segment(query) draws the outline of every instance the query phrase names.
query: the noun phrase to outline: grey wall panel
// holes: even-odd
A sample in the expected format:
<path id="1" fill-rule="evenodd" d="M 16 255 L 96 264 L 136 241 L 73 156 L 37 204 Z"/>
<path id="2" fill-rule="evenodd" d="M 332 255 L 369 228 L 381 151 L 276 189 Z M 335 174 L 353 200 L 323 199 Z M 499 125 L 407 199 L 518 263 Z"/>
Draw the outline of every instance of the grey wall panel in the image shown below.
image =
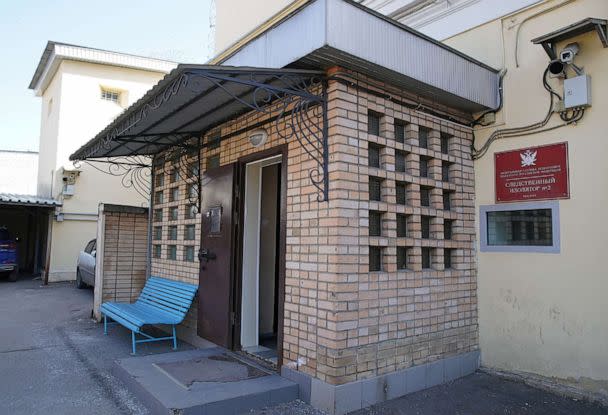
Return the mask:
<path id="1" fill-rule="evenodd" d="M 326 44 L 326 10 L 324 0 L 317 0 L 293 15 L 286 20 L 247 44 L 236 53 L 223 62 L 222 65 L 263 67 L 268 68 L 281 68 L 294 62 Z"/>
<path id="2" fill-rule="evenodd" d="M 316 0 L 250 42 L 224 61 L 223 65 L 281 68 L 297 62 L 315 65 L 322 68 L 337 65 L 356 70 L 361 70 L 370 75 L 389 81 L 386 76 L 390 77 L 392 81 L 428 98 L 447 105 L 455 105 L 462 110 L 475 111 L 496 107 L 498 103 L 498 75 L 496 71 L 462 54 L 375 14 L 343 0 Z"/>

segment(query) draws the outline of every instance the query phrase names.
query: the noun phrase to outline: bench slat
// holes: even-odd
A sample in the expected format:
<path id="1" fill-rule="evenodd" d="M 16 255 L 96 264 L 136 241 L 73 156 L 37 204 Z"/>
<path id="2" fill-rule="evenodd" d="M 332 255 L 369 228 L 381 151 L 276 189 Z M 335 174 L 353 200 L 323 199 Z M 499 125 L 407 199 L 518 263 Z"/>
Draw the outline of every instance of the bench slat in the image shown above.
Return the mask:
<path id="1" fill-rule="evenodd" d="M 177 304 L 188 304 L 192 301 L 193 295 L 188 298 L 177 297 L 173 296 L 169 296 L 160 291 L 155 290 L 148 288 L 150 289 L 142 290 L 141 294 L 145 295 L 149 295 L 157 297 L 169 302 Z"/>
<path id="2" fill-rule="evenodd" d="M 101 307 L 101 312 L 131 330 L 138 332 L 144 324 L 178 324 L 183 321 L 194 298 L 198 287 L 192 284 L 178 282 L 156 277 L 149 277 L 137 301 L 133 304 L 109 302 L 103 303 Z"/>

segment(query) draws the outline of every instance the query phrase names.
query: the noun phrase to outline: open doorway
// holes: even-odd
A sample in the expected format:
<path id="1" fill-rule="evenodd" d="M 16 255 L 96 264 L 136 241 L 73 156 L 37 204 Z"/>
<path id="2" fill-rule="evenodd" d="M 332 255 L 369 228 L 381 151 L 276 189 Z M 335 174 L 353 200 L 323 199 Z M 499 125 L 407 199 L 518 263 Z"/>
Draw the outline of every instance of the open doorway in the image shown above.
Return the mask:
<path id="1" fill-rule="evenodd" d="M 281 166 L 282 156 L 281 155 L 245 164 L 245 176 L 242 274 L 241 297 L 240 348 L 245 352 L 277 365 L 278 358 L 279 308 L 280 260 Z"/>

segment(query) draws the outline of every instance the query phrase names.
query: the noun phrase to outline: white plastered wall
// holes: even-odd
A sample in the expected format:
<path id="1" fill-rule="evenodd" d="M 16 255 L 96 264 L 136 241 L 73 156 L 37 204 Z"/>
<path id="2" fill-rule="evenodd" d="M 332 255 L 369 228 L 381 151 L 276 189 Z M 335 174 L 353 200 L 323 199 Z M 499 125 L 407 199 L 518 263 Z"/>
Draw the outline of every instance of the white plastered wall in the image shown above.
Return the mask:
<path id="1" fill-rule="evenodd" d="M 606 115 L 608 111 L 608 49 L 603 49 L 596 33 L 590 33 L 571 40 L 580 43 L 581 51 L 576 61 L 592 78 L 592 106 L 579 124 L 535 135 L 496 141 L 486 156 L 475 162 L 476 205 L 494 204 L 494 152 L 558 142 L 568 141 L 571 199 L 559 201 L 561 222 L 561 254 L 478 252 L 478 272 L 480 343 L 483 365 L 511 371 L 532 373 L 606 395 L 608 388 L 608 327 L 606 294 L 608 287 L 605 259 L 608 242 L 608 224 L 604 219 L 608 198 L 608 141 L 606 137 Z M 564 1 L 551 1 L 518 14 L 494 21 L 448 39 L 446 43 L 495 67 L 508 69 L 504 84 L 504 109 L 498 115 L 498 124 L 475 131 L 477 145 L 484 142 L 492 130 L 525 125 L 540 120 L 545 116 L 548 105 L 548 96 L 541 83 L 542 72 L 548 63 L 548 57 L 539 45 L 533 45 L 530 40 L 587 17 L 608 18 L 608 3 L 603 0 L 578 0 L 528 20 L 521 26 L 518 51 L 519 67 L 514 64 L 516 30 L 527 17 Z M 552 84 L 562 93 L 562 81 L 552 80 Z M 550 125 L 558 124 L 559 118 L 555 115 Z"/>

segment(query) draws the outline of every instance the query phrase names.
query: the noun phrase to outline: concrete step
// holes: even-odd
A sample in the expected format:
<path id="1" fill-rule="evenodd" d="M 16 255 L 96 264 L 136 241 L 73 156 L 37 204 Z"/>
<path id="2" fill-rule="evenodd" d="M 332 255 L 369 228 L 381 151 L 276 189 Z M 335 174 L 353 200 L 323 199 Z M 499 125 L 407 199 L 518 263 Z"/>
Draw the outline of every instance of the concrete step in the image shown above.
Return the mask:
<path id="1" fill-rule="evenodd" d="M 219 415 L 230 414 L 235 415 L 278 404 L 292 401 L 298 398 L 298 385 L 238 355 L 221 348 L 215 348 L 193 350 L 127 358 L 116 361 L 113 370 L 114 375 L 123 381 L 136 397 L 155 414 L 188 414 Z"/>

